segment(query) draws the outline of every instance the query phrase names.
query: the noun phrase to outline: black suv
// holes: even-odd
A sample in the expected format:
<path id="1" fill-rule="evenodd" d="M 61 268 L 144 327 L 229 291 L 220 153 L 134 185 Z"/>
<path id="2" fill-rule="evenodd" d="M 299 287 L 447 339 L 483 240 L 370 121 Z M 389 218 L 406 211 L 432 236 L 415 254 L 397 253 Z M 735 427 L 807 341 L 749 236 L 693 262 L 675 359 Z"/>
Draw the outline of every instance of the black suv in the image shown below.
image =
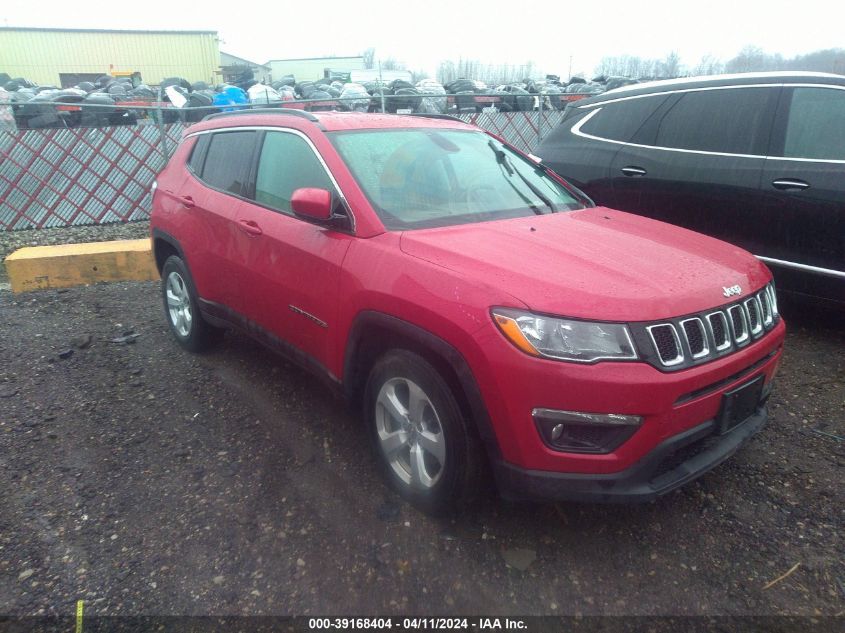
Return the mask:
<path id="1" fill-rule="evenodd" d="M 538 152 L 546 164 L 590 195 L 599 204 L 667 221 L 729 241 L 749 250 L 772 267 L 780 289 L 845 304 L 845 76 L 819 73 L 752 73 L 654 82 L 625 87 L 570 104 L 561 123 L 540 145 Z"/>

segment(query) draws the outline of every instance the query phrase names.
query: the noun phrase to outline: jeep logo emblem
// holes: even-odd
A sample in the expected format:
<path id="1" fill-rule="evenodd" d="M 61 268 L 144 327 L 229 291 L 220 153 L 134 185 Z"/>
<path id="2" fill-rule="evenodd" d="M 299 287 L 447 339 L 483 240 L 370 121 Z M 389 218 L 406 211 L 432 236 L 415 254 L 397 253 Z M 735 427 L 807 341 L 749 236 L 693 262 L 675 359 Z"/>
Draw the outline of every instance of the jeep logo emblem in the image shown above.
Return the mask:
<path id="1" fill-rule="evenodd" d="M 725 297 L 737 296 L 741 294 L 742 292 L 741 286 L 737 284 L 729 287 L 723 287 L 723 293 Z"/>

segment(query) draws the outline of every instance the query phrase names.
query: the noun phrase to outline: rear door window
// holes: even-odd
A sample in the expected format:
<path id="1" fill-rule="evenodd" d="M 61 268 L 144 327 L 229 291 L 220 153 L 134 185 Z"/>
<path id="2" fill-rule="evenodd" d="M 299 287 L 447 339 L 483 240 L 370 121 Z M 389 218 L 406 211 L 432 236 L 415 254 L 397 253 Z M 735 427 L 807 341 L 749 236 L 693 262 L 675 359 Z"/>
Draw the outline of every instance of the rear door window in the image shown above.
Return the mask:
<path id="1" fill-rule="evenodd" d="M 763 155 L 766 151 L 771 123 L 773 100 L 777 95 L 775 89 L 764 87 L 748 88 L 710 89 L 685 93 L 678 100 L 663 116 L 657 127 L 655 143 L 659 147 L 734 154 Z"/>
<path id="2" fill-rule="evenodd" d="M 588 119 L 580 128 L 582 132 L 599 138 L 629 143 L 648 117 L 666 100 L 666 95 L 656 95 L 654 96 L 632 98 L 602 106 L 597 106 L 599 111 Z"/>
<path id="3" fill-rule="evenodd" d="M 826 88 L 800 88 L 793 89 L 786 128 L 783 156 L 791 158 L 802 158 L 824 160 L 845 160 L 845 90 Z"/>
<path id="4" fill-rule="evenodd" d="M 325 169 L 308 143 L 293 133 L 268 131 L 265 136 L 260 155 L 256 178 L 255 193 L 256 202 L 286 214 L 292 214 L 291 205 L 291 198 L 294 191 L 300 188 L 319 188 L 333 191 L 333 185 Z"/>
<path id="5" fill-rule="evenodd" d="M 241 196 L 247 196 L 249 192 L 248 181 L 255 148 L 255 141 L 258 134 L 254 131 L 234 131 L 230 132 L 217 132 L 211 135 L 201 176 L 202 180 L 215 189 Z"/>

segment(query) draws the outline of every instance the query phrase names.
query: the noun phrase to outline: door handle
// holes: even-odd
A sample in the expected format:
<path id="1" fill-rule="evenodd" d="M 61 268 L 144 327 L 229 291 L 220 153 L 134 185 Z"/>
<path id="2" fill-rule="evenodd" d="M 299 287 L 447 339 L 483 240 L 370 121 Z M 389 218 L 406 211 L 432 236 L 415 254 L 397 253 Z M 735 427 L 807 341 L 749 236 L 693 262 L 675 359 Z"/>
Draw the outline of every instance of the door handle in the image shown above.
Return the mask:
<path id="1" fill-rule="evenodd" d="M 794 179 L 777 179 L 772 182 L 773 187 L 780 190 L 804 190 L 810 187 L 809 183 L 802 180 Z"/>
<path id="2" fill-rule="evenodd" d="M 625 176 L 632 177 L 636 177 L 643 176 L 647 174 L 646 170 L 642 168 L 634 166 L 627 166 L 620 169 Z"/>
<path id="3" fill-rule="evenodd" d="M 191 196 L 185 195 L 187 196 L 179 196 L 179 200 L 182 205 L 187 208 L 195 208 L 195 203 Z"/>
<path id="4" fill-rule="evenodd" d="M 256 236 L 262 235 L 263 233 L 262 229 L 253 221 L 249 220 L 239 220 L 238 225 L 241 230 L 249 235 Z"/>

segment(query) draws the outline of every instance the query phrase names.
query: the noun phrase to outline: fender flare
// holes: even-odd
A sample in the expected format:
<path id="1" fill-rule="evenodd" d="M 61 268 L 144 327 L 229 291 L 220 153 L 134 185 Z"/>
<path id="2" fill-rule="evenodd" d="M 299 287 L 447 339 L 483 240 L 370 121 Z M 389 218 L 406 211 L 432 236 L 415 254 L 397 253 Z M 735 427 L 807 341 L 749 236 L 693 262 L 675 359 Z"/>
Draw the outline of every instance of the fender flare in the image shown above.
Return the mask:
<path id="1" fill-rule="evenodd" d="M 372 327 L 393 332 L 434 354 L 451 368 L 458 380 L 477 431 L 492 461 L 501 460 L 501 453 L 491 419 L 474 375 L 468 363 L 459 350 L 445 340 L 423 328 L 397 317 L 381 312 L 366 310 L 358 313 L 354 319 L 348 335 L 343 367 L 343 389 L 348 399 L 354 399 L 354 392 L 360 383 L 356 375 L 356 356 L 363 342 L 365 331 Z"/>

